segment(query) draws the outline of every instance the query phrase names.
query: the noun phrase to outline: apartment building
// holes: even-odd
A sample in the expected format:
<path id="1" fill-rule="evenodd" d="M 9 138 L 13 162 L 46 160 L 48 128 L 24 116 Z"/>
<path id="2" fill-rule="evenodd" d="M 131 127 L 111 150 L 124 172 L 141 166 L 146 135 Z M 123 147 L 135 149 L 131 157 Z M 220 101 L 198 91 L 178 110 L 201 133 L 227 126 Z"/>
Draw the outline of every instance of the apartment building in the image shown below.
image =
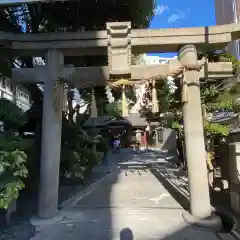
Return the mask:
<path id="1" fill-rule="evenodd" d="M 27 111 L 30 107 L 31 103 L 30 95 L 29 95 L 28 91 L 21 86 L 19 85 L 15 85 L 15 86 L 11 83 L 10 79 L 6 78 L 1 78 L 0 81 L 0 98 L 4 98 L 9 100 L 15 102 L 17 106 L 19 106 L 23 111 Z"/>
<path id="2" fill-rule="evenodd" d="M 215 12 L 216 24 L 218 25 L 234 23 L 239 23 L 240 21 L 240 0 L 215 0 Z M 239 40 L 237 40 L 230 44 L 229 45 L 226 49 L 226 50 L 237 58 L 239 59 L 240 53 L 240 49 Z"/>

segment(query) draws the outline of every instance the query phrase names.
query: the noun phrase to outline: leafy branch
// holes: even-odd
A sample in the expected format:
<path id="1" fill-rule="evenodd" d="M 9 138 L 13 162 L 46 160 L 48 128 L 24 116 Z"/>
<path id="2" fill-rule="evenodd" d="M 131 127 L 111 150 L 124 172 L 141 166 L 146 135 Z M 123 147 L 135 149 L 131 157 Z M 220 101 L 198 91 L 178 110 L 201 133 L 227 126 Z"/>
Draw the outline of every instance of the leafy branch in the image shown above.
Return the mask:
<path id="1" fill-rule="evenodd" d="M 25 165 L 26 161 L 27 161 L 27 157 L 25 153 L 21 151 L 16 150 L 10 152 L 4 151 L 0 151 L 0 204 L 0 208 L 4 208 L 7 209 L 10 203 L 18 198 L 20 190 L 22 190 L 25 186 L 22 180 L 28 176 L 28 171 Z"/>

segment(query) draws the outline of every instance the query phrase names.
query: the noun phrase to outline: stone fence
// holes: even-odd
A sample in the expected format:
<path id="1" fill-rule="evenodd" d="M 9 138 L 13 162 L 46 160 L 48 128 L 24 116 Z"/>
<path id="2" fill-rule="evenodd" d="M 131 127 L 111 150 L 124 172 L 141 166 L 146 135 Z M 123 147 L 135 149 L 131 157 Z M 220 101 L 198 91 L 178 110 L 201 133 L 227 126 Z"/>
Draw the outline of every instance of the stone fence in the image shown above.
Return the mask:
<path id="1" fill-rule="evenodd" d="M 228 144 L 226 143 L 218 145 L 215 149 L 216 157 L 216 168 L 220 174 L 215 175 L 215 181 L 220 179 L 221 187 L 224 185 L 229 194 L 231 207 L 236 213 L 240 214 L 240 177 L 239 173 L 240 169 L 240 131 L 235 131 L 230 134 L 228 141 Z"/>

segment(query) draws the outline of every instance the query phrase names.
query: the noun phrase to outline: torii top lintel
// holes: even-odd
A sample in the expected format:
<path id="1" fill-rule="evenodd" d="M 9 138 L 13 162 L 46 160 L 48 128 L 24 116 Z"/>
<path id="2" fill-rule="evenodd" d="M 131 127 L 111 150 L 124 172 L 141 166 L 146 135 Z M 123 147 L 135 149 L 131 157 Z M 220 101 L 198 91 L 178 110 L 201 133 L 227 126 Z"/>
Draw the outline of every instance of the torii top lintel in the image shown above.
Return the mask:
<path id="1" fill-rule="evenodd" d="M 131 22 L 119 22 L 117 23 L 107 23 L 107 30 L 100 31 L 76 32 L 41 33 L 37 34 L 29 33 L 14 33 L 0 32 L 0 45 L 3 45 L 17 52 L 18 55 L 42 56 L 49 49 L 59 49 L 66 55 L 74 56 L 75 55 L 102 55 L 109 54 L 109 45 L 113 50 L 114 46 L 123 48 L 134 53 L 161 52 L 177 52 L 180 46 L 188 44 L 193 44 L 200 48 L 222 49 L 230 42 L 240 38 L 240 24 L 235 23 L 231 24 L 206 27 L 182 28 L 150 29 L 131 29 Z"/>

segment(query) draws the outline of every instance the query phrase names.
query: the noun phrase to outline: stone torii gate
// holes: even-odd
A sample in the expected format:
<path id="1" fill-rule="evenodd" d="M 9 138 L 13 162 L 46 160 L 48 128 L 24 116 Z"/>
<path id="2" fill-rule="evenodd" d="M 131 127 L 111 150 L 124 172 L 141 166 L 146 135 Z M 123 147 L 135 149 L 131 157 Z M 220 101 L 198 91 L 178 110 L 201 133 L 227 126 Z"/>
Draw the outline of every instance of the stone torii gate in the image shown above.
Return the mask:
<path id="1" fill-rule="evenodd" d="M 57 110 L 53 100 L 54 88 L 59 77 L 72 83 L 77 87 L 84 87 L 105 84 L 116 79 L 129 79 L 133 81 L 146 80 L 156 81 L 170 74 L 182 75 L 182 93 L 184 125 L 190 192 L 190 214 L 193 219 L 204 219 L 211 216 L 212 212 L 210 202 L 207 173 L 203 127 L 199 79 L 204 78 L 218 78 L 223 79 L 232 76 L 232 64 L 224 62 L 216 63 L 198 62 L 197 57 L 197 49 L 222 49 L 230 42 L 239 38 L 240 34 L 240 25 L 236 24 L 208 27 L 151 30 L 147 29 L 132 30 L 130 22 L 107 23 L 107 30 L 103 31 L 79 33 L 59 33 L 25 34 L 0 33 L 0 44 L 13 50 L 13 54 L 24 56 L 42 56 L 46 53 L 46 64 L 43 68 L 23 69 L 13 68 L 12 73 L 13 82 L 44 83 L 43 119 L 42 136 L 41 171 L 39 206 L 38 218 L 53 218 L 57 215 L 61 135 L 61 105 Z M 178 61 L 165 65 L 131 65 L 131 53 L 166 52 L 179 51 Z M 108 55 L 108 66 L 96 67 L 80 67 L 64 66 L 64 56 L 92 55 Z M 58 92 L 63 94 L 63 84 L 58 82 Z"/>

